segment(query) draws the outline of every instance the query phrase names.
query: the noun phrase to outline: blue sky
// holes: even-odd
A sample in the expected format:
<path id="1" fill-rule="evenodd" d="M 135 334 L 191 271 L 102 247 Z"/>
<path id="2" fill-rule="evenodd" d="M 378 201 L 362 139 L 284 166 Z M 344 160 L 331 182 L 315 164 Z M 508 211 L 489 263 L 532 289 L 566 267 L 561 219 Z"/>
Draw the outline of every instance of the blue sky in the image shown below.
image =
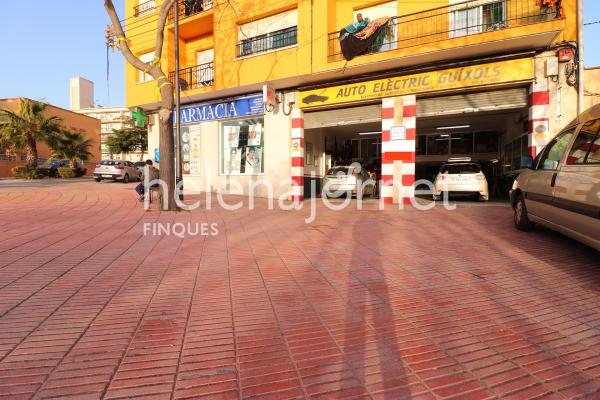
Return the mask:
<path id="1" fill-rule="evenodd" d="M 106 106 L 108 102 L 106 74 L 106 52 L 104 36 L 104 28 L 108 21 L 102 0 L 66 0 L 44 1 L 36 0 L 25 5 L 19 1 L 3 1 L 3 8 L 0 23 L 0 49 L 3 55 L 0 65 L 0 98 L 15 97 L 20 96 L 44 100 L 54 105 L 69 108 L 69 78 L 73 76 L 82 76 L 95 82 L 95 97 L 98 104 Z M 110 55 L 111 70 L 110 89 L 110 105 L 124 105 L 124 61 L 118 52 Z M 600 66 L 600 24 L 587 26 L 585 30 L 585 66 Z M 585 22 L 600 21 L 600 0 L 585 0 Z M 123 14 L 124 0 L 114 0 L 122 18 Z M 42 71 L 43 65 L 48 71 Z"/>

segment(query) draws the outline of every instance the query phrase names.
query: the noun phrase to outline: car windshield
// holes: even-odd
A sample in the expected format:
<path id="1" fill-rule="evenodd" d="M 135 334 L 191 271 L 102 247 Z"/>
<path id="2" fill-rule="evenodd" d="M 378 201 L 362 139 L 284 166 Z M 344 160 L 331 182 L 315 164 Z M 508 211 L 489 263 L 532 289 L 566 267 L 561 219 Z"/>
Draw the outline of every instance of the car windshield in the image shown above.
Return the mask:
<path id="1" fill-rule="evenodd" d="M 350 171 L 351 167 L 345 166 L 341 167 L 334 167 L 329 170 L 327 174 L 328 175 L 330 176 L 335 175 L 348 175 L 349 171 Z"/>
<path id="2" fill-rule="evenodd" d="M 446 164 L 441 167 L 440 172 L 443 174 L 473 174 L 480 173 L 481 169 L 479 165 L 475 164 Z"/>
<path id="3" fill-rule="evenodd" d="M 109 166 L 121 165 L 121 162 L 117 161 L 109 160 L 105 161 L 103 161 L 99 164 Z"/>

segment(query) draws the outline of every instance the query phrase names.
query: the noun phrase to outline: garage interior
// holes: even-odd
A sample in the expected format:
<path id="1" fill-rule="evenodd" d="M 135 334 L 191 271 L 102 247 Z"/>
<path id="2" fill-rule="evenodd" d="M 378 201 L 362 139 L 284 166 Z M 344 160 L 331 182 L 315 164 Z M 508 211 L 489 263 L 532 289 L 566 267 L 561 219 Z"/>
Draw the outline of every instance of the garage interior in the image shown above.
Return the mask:
<path id="1" fill-rule="evenodd" d="M 451 157 L 468 157 L 481 164 L 488 180 L 491 197 L 506 197 L 515 170 L 519 169 L 521 157 L 528 154 L 528 96 L 526 87 L 438 97 L 417 97 L 416 179 L 434 180 L 440 166 Z M 305 197 L 311 197 L 316 194 L 310 192 L 311 172 L 316 178 L 316 193 L 320 193 L 320 181 L 330 167 L 340 162 L 344 164 L 359 162 L 379 178 L 381 169 L 381 101 L 371 104 L 310 112 L 305 113 Z"/>

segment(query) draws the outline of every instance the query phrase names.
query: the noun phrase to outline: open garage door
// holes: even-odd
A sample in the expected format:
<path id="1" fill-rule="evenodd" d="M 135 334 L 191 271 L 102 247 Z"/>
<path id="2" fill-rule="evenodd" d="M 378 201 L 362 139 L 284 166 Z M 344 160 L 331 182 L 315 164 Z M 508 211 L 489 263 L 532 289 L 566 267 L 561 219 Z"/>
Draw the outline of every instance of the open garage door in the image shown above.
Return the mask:
<path id="1" fill-rule="evenodd" d="M 417 118 L 484 112 L 500 111 L 507 110 L 524 108 L 528 107 L 528 92 L 526 88 L 514 88 L 511 89 L 472 93 L 440 97 L 419 99 L 417 102 Z"/>

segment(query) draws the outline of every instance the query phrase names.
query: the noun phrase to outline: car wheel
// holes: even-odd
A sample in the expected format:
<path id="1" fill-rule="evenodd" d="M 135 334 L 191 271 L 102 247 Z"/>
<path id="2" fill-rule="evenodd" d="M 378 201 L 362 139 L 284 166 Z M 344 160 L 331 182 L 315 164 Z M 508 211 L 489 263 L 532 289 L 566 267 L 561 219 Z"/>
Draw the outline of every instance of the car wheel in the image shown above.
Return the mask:
<path id="1" fill-rule="evenodd" d="M 535 227 L 535 223 L 534 223 L 529 220 L 527 210 L 523 196 L 519 195 L 514 206 L 514 223 L 517 229 L 525 231 L 531 231 Z"/>
<path id="2" fill-rule="evenodd" d="M 129 183 L 130 179 L 128 174 L 125 174 L 123 178 L 123 183 Z"/>
<path id="3" fill-rule="evenodd" d="M 102 179 L 100 178 L 94 178 L 95 182 L 101 182 Z"/>

